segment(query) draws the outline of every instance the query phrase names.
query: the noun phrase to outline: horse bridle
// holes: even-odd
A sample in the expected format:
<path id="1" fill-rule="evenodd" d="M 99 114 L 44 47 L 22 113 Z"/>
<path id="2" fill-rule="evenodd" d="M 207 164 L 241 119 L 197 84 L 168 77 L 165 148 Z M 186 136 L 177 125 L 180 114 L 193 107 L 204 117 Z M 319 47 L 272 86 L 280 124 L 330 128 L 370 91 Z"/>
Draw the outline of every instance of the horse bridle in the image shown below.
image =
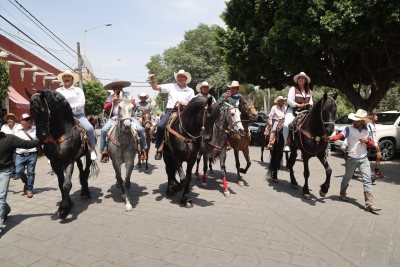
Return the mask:
<path id="1" fill-rule="evenodd" d="M 239 132 L 234 129 L 235 125 L 242 121 L 243 120 L 236 121 L 236 122 L 232 119 L 233 122 L 230 126 L 229 124 L 227 129 L 223 129 L 223 127 L 217 124 L 217 122 L 213 123 L 217 126 L 216 127 L 226 132 L 227 135 L 235 134 L 242 135 Z M 232 109 L 237 109 L 238 107 L 233 106 L 231 107 L 227 107 L 226 111 L 227 115 L 231 117 L 232 118 L 232 116 L 229 111 Z"/>
<path id="2" fill-rule="evenodd" d="M 191 140 L 195 141 L 195 139 L 196 139 L 203 136 L 203 132 L 205 129 L 204 125 L 205 125 L 206 114 L 208 107 L 209 109 L 208 105 L 205 107 L 204 108 L 202 121 L 202 125 L 201 130 L 198 136 L 196 137 L 187 132 L 182 125 L 180 110 L 180 105 L 178 105 L 178 112 L 179 124 L 179 128 L 181 128 L 185 133 L 191 137 Z"/>
<path id="3" fill-rule="evenodd" d="M 46 98 L 43 98 L 45 102 L 46 105 L 48 118 L 47 123 L 47 131 L 49 135 L 43 142 L 45 143 L 54 142 L 54 140 L 50 133 L 50 125 L 51 111 L 50 111 L 48 103 Z M 40 93 L 36 93 L 31 96 L 30 100 L 32 100 L 32 98 L 36 96 L 40 96 Z"/>
<path id="4" fill-rule="evenodd" d="M 322 101 L 320 110 L 320 114 L 321 120 L 323 124 L 322 128 L 323 128 L 324 134 L 325 136 L 326 127 L 325 129 L 324 125 L 335 125 L 335 121 L 329 121 L 325 122 L 323 118 L 322 111 L 323 109 L 322 108 L 324 104 L 324 103 L 325 102 L 323 98 Z"/>

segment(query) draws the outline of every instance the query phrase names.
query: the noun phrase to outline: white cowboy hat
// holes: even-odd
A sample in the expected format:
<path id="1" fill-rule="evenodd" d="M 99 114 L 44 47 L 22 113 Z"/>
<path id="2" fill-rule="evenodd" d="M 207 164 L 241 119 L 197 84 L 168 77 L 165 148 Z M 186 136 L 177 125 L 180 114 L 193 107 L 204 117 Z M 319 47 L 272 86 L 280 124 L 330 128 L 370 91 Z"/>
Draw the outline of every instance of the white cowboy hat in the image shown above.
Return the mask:
<path id="1" fill-rule="evenodd" d="M 146 97 L 146 101 L 149 97 L 149 95 L 144 92 L 143 92 L 139 94 L 138 95 L 139 100 L 141 97 Z"/>
<path id="2" fill-rule="evenodd" d="M 185 70 L 179 70 L 176 74 L 174 71 L 174 76 L 176 81 L 177 80 L 177 76 L 180 74 L 182 74 L 186 76 L 187 77 L 186 84 L 189 84 L 192 78 L 190 73 L 188 72 L 183 71 Z"/>
<path id="3" fill-rule="evenodd" d="M 244 86 L 240 85 L 238 81 L 232 81 L 231 85 L 227 85 L 229 88 L 234 87 L 239 87 L 239 92 L 242 91 L 243 87 Z"/>
<path id="4" fill-rule="evenodd" d="M 118 85 L 122 85 L 123 88 L 128 87 L 131 85 L 131 82 L 127 81 L 120 80 L 116 78 L 114 78 L 111 83 L 108 84 L 104 86 L 104 89 L 107 90 L 113 90 L 113 87 Z"/>
<path id="5" fill-rule="evenodd" d="M 297 82 L 298 77 L 305 77 L 310 85 L 311 80 L 309 76 L 307 76 L 304 72 L 300 72 L 300 73 L 294 76 L 293 79 L 296 84 Z"/>
<path id="6" fill-rule="evenodd" d="M 348 118 L 354 121 L 357 121 L 362 120 L 366 122 L 366 123 L 370 123 L 372 121 L 366 116 L 368 115 L 367 111 L 366 111 L 362 109 L 358 109 L 356 113 L 350 113 L 348 116 Z"/>
<path id="7" fill-rule="evenodd" d="M 73 83 L 75 83 L 79 81 L 79 75 L 77 73 L 73 72 L 70 70 L 65 70 L 65 71 L 57 75 L 57 79 L 62 83 L 63 83 L 62 77 L 65 75 L 71 75 L 73 78 Z"/>
<path id="8" fill-rule="evenodd" d="M 277 96 L 279 97 L 275 98 L 274 103 L 277 104 L 279 100 L 286 100 L 286 98 L 281 97 L 283 96 Z"/>
<path id="9" fill-rule="evenodd" d="M 196 85 L 196 89 L 198 92 L 202 92 L 200 91 L 201 87 L 205 86 L 209 87 L 209 89 L 213 88 L 213 86 L 210 86 L 207 81 L 205 81 Z"/>

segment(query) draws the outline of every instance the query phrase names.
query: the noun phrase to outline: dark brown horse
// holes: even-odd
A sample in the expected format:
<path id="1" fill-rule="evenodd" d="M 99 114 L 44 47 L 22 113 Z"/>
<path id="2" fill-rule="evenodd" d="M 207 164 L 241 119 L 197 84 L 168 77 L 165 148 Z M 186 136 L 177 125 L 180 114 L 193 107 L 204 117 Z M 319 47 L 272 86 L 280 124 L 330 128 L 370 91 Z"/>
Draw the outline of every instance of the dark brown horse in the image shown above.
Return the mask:
<path id="1" fill-rule="evenodd" d="M 142 112 L 141 122 L 141 125 L 144 130 L 146 138 L 147 149 L 146 150 L 146 157 L 143 161 L 145 161 L 145 167 L 147 172 L 148 170 L 148 157 L 152 139 L 152 134 L 151 132 L 152 128 L 151 109 L 147 110 Z M 142 160 L 138 156 L 138 167 L 141 168 L 142 164 Z"/>

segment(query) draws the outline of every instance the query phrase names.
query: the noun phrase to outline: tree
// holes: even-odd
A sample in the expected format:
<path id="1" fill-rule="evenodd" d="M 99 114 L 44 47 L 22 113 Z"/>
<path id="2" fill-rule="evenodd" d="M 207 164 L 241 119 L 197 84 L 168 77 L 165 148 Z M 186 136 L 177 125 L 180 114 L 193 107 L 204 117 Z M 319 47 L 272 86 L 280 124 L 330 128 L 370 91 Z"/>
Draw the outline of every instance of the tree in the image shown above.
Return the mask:
<path id="1" fill-rule="evenodd" d="M 8 97 L 8 92 L 9 94 L 8 87 L 11 83 L 11 82 L 8 69 L 8 64 L 4 61 L 0 59 L 0 100 L 4 99 L 4 98 Z"/>
<path id="2" fill-rule="evenodd" d="M 293 1 L 289 0 L 232 0 L 227 2 L 222 17 L 227 25 L 227 29 L 220 28 L 216 29 L 218 50 L 228 68 L 229 77 L 238 77 L 244 82 L 259 85 L 263 88 L 282 88 L 293 83 L 292 76 L 303 70 L 310 76 L 314 85 L 336 88 L 346 96 L 356 109 L 361 108 L 371 111 L 376 107 L 391 87 L 392 82 L 400 79 L 400 18 L 400 2 L 396 0 L 379 1 L 371 0 L 318 0 Z M 372 93 L 368 96 L 362 92 L 370 85 Z"/>
<path id="3" fill-rule="evenodd" d="M 108 93 L 107 91 L 103 89 L 103 87 L 101 83 L 93 82 L 94 81 L 89 81 L 83 84 L 83 89 L 85 96 L 86 100 L 85 107 L 85 114 L 88 115 L 97 115 L 103 112 L 103 106 L 108 97 Z"/>

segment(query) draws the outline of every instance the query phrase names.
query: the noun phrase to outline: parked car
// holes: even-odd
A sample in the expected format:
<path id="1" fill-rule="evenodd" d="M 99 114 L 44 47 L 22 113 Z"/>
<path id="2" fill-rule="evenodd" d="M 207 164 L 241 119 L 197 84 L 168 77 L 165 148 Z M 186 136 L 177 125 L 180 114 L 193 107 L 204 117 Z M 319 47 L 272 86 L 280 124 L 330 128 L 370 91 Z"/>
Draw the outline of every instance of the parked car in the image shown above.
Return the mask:
<path id="1" fill-rule="evenodd" d="M 260 145 L 260 140 L 261 132 L 264 131 L 266 125 L 268 124 L 267 119 L 267 115 L 263 113 L 260 112 L 259 111 L 257 120 L 249 123 L 249 129 L 251 133 L 252 140 L 251 141 L 251 145 Z"/>
<path id="2" fill-rule="evenodd" d="M 352 124 L 352 120 L 347 117 L 349 116 L 346 115 L 341 117 L 340 117 L 335 120 L 334 132 L 333 132 L 332 136 L 338 134 L 343 131 L 345 127 L 351 124 Z M 344 139 L 343 137 L 342 139 L 335 142 L 331 141 L 331 148 L 335 148 L 336 150 L 340 150 L 341 144 L 343 143 Z"/>

